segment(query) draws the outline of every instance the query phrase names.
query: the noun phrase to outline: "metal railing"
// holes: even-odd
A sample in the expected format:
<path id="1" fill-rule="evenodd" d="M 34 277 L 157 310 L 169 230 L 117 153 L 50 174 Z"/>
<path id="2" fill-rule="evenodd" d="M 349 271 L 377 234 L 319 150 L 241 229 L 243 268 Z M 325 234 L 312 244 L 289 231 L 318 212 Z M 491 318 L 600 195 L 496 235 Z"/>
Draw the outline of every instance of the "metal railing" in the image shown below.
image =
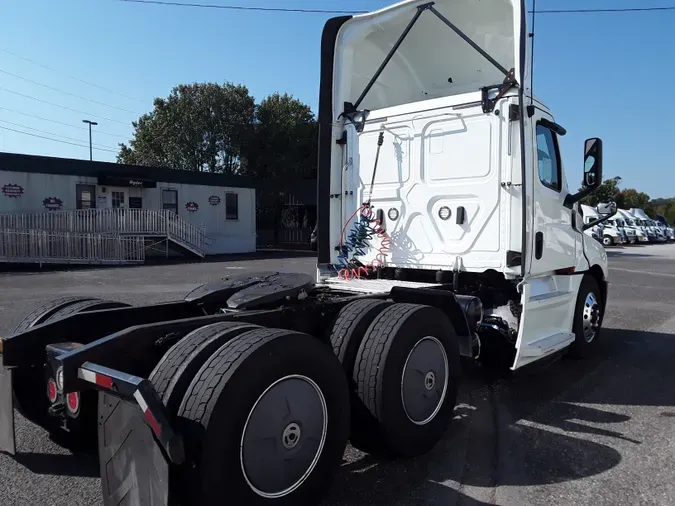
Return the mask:
<path id="1" fill-rule="evenodd" d="M 114 236 L 94 233 L 82 234 L 67 232 L 56 232 L 40 230 L 32 230 L 22 231 L 5 229 L 0 231 L 0 262 L 33 263 L 86 264 L 142 264 L 145 260 L 145 246 L 143 237 L 134 237 Z"/>
<path id="2" fill-rule="evenodd" d="M 0 214 L 0 230 L 40 230 L 54 232 L 89 233 L 119 235 L 161 235 L 171 239 L 199 255 L 204 257 L 205 245 L 205 235 L 202 229 L 193 225 L 169 210 L 137 209 L 85 209 L 87 210 L 54 211 L 30 213 Z"/>

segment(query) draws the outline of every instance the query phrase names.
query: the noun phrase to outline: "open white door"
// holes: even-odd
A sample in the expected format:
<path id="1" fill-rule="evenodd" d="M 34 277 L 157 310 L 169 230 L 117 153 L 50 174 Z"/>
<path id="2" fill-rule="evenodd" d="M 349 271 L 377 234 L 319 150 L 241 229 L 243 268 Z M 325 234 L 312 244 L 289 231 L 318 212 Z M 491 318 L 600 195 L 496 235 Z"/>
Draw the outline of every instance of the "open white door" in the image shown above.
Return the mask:
<path id="1" fill-rule="evenodd" d="M 553 121 L 552 115 L 536 107 L 534 116 L 525 122 L 525 131 L 533 153 L 531 157 L 532 162 L 528 170 L 528 175 L 531 179 L 530 207 L 533 217 L 527 263 L 529 270 L 522 284 L 522 313 L 517 344 L 517 354 L 512 369 L 516 369 L 563 349 L 573 341 L 572 327 L 578 287 L 582 276 L 569 276 L 578 263 L 577 256 L 582 254 L 581 233 L 573 227 L 573 210 L 562 205 L 569 191 L 561 160 L 558 137 L 566 132 Z"/>

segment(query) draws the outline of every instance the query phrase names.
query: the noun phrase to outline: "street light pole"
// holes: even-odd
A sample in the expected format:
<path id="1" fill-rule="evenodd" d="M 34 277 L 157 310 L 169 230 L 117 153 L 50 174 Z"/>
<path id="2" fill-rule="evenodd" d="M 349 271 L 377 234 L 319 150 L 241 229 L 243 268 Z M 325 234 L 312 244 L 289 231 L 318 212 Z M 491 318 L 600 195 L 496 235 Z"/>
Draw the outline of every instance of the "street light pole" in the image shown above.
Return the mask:
<path id="1" fill-rule="evenodd" d="M 92 126 L 96 126 L 99 123 L 88 120 L 83 120 L 82 119 L 83 123 L 87 123 L 89 126 L 89 139 L 90 161 L 93 161 L 92 142 Z"/>

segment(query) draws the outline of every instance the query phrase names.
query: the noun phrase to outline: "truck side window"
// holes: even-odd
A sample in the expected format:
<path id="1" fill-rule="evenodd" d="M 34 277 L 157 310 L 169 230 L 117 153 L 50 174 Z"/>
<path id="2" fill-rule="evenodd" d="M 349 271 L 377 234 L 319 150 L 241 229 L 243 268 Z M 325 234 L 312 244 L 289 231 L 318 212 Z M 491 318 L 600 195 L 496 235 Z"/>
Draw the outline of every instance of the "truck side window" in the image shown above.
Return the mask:
<path id="1" fill-rule="evenodd" d="M 558 192 L 561 190 L 561 176 L 560 159 L 557 142 L 555 135 L 551 130 L 541 125 L 537 125 L 536 130 L 538 161 L 538 171 L 541 182 L 546 186 Z"/>

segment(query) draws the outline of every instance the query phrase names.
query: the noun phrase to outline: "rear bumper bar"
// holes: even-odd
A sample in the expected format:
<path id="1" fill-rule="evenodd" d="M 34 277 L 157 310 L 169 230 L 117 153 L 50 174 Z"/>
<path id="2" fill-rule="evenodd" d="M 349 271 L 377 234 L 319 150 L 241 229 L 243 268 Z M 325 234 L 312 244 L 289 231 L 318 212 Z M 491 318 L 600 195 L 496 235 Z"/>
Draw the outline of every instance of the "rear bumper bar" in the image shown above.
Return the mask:
<path id="1" fill-rule="evenodd" d="M 97 389 L 127 401 L 135 401 L 139 406 L 157 441 L 164 451 L 171 463 L 178 465 L 184 462 L 185 456 L 183 441 L 180 435 L 172 428 L 169 416 L 162 401 L 151 383 L 146 379 L 131 375 L 112 369 L 88 362 L 85 362 L 78 370 L 78 378 L 90 384 Z"/>

